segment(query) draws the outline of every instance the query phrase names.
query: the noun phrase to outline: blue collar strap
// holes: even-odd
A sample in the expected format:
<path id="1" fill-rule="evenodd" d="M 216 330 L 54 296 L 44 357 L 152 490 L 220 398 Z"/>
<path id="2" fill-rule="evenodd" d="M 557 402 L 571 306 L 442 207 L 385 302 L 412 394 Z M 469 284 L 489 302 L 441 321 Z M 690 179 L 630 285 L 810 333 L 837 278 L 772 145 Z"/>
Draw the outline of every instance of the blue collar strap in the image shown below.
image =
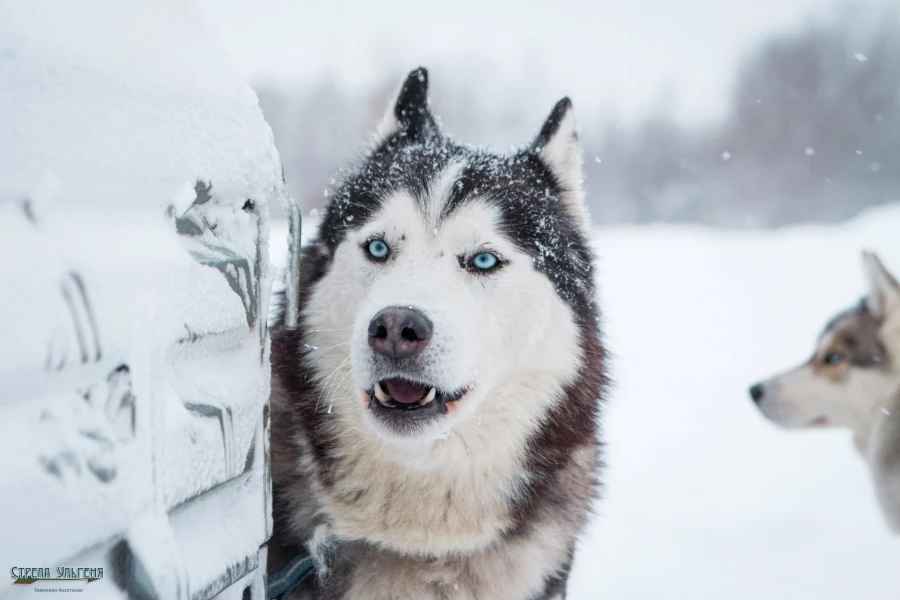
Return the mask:
<path id="1" fill-rule="evenodd" d="M 310 553 L 306 552 L 297 556 L 293 559 L 281 570 L 268 578 L 267 587 L 267 600 L 278 600 L 285 597 L 316 571 L 316 562 Z"/>

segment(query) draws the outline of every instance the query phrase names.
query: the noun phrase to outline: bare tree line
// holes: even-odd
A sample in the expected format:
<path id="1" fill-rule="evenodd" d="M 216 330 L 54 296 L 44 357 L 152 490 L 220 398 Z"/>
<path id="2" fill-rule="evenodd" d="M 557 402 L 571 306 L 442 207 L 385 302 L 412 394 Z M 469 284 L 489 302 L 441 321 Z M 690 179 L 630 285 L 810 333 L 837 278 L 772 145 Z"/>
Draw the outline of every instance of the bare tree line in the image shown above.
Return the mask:
<path id="1" fill-rule="evenodd" d="M 802 221 L 835 221 L 849 218 L 867 206 L 900 200 L 900 22 L 898 10 L 889 6 L 876 14 L 861 12 L 851 4 L 827 17 L 763 39 L 736 68 L 725 119 L 717 123 L 686 126 L 660 107 L 634 125 L 624 127 L 613 118 L 588 120 L 581 132 L 586 158 L 586 175 L 594 220 L 599 223 L 691 222 L 726 227 L 772 227 Z M 273 129 L 290 189 L 305 211 L 324 204 L 326 189 L 355 152 L 359 152 L 381 114 L 401 73 L 386 73 L 382 85 L 366 93 L 345 91 L 330 79 L 293 92 L 264 85 L 256 86 L 261 105 Z M 489 81 L 470 82 L 471 70 L 458 68 L 458 83 L 435 98 L 437 112 L 454 125 L 452 132 L 461 139 L 527 140 L 536 125 L 521 111 L 521 99 L 529 90 L 496 91 Z M 578 106 L 581 116 L 591 107 Z"/>

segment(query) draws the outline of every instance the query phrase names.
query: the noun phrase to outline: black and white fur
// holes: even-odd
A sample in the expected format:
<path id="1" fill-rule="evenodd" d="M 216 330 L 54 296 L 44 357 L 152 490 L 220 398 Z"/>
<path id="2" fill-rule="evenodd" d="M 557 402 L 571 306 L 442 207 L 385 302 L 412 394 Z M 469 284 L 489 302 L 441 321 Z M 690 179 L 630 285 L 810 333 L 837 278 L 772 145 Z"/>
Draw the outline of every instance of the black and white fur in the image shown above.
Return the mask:
<path id="1" fill-rule="evenodd" d="M 271 400 L 274 514 L 269 570 L 275 572 L 308 544 L 323 562 L 318 574 L 295 593 L 296 598 L 373 600 L 438 598 L 531 600 L 563 598 L 578 536 L 585 526 L 597 490 L 599 462 L 598 415 L 605 382 L 605 352 L 600 338 L 587 210 L 583 202 L 581 157 L 570 100 L 559 101 L 531 145 L 509 156 L 461 145 L 443 134 L 427 103 L 427 72 L 420 67 L 405 80 L 362 163 L 336 188 L 314 242 L 304 250 L 301 264 L 300 327 L 292 332 L 277 325 L 272 336 L 273 391 Z M 427 343 L 413 358 L 387 359 L 373 351 L 373 320 L 386 307 L 415 310 L 432 326 Z M 377 400 L 374 387 L 386 377 L 402 377 L 434 388 L 437 397 L 419 413 Z M 499 258 L 499 268 L 484 273 L 472 267 L 472 257 L 486 251 Z M 384 262 L 373 261 L 366 249 L 373 239 L 383 240 L 392 252 Z M 323 557 L 325 545 L 337 549 Z"/>

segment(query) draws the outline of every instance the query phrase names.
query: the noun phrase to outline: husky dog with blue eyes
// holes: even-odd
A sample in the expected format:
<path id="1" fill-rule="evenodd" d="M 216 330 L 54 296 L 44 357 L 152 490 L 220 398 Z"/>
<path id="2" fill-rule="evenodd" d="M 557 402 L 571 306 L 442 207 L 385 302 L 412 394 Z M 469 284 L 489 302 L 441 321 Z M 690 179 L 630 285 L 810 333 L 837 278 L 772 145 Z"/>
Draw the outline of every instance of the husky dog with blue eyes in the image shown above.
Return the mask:
<path id="1" fill-rule="evenodd" d="M 274 328 L 272 348 L 271 442 L 272 446 L 274 535 L 269 547 L 269 580 L 309 549 L 318 571 L 287 594 L 302 599 L 394 600 L 399 599 L 524 600 L 563 599 L 578 537 L 585 526 L 598 485 L 598 415 L 605 379 L 605 353 L 599 333 L 588 216 L 582 192 L 582 161 L 570 100 L 559 101 L 531 145 L 507 156 L 467 146 L 443 135 L 427 103 L 427 71 L 419 68 L 407 77 L 363 161 L 336 188 L 313 243 L 302 254 L 299 329 Z"/>
<path id="2" fill-rule="evenodd" d="M 855 306 L 837 315 L 825 327 L 809 360 L 795 368 L 752 386 L 749 393 L 762 413 L 773 422 L 788 428 L 817 427 L 845 427 L 853 430 L 855 444 L 869 466 L 878 499 L 889 526 L 900 535 L 900 286 L 874 253 L 864 252 L 863 259 L 871 291 Z"/>

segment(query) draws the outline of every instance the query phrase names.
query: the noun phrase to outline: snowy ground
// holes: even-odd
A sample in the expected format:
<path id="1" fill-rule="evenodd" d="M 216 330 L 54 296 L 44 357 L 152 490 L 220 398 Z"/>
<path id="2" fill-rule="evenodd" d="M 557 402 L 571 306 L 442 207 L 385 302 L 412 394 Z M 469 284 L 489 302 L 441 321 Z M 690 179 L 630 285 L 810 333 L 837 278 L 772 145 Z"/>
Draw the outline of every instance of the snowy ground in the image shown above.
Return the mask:
<path id="1" fill-rule="evenodd" d="M 605 413 L 606 460 L 605 493 L 592 528 L 580 547 L 570 587 L 570 599 L 799 600 L 900 599 L 900 538 L 892 538 L 883 526 L 864 466 L 845 431 L 785 432 L 763 420 L 746 395 L 751 382 L 806 359 L 822 325 L 834 312 L 858 300 L 864 289 L 858 252 L 864 247 L 879 251 L 888 267 L 900 273 L 900 204 L 874 211 L 851 223 L 833 227 L 802 227 L 762 233 L 717 232 L 699 228 L 662 226 L 601 229 L 596 234 L 607 342 L 615 355 L 612 367 L 616 383 Z M 277 225 L 271 238 L 276 245 L 285 238 L 286 226 Z"/>

